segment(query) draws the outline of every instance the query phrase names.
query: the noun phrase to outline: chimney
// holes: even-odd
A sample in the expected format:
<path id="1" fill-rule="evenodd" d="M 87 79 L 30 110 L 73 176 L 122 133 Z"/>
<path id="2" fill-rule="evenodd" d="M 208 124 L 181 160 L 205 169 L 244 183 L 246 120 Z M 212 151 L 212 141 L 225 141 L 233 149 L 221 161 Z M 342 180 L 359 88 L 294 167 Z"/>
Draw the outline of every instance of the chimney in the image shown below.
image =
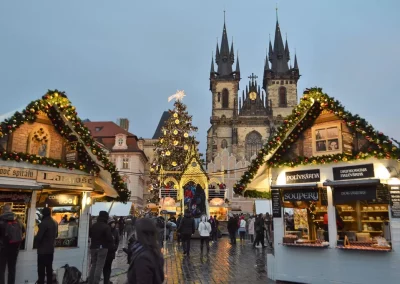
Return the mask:
<path id="1" fill-rule="evenodd" d="M 126 118 L 120 118 L 117 120 L 117 124 L 126 131 L 129 131 L 129 120 Z"/>

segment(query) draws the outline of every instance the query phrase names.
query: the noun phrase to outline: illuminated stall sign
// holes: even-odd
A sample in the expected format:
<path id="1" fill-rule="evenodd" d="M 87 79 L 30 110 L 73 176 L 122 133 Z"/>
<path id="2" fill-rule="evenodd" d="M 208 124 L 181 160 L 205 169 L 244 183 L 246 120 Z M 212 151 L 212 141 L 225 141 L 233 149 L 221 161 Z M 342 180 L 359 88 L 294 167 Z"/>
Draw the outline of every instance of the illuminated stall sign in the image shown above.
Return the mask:
<path id="1" fill-rule="evenodd" d="M 344 167 L 335 167 L 333 168 L 333 172 L 334 180 L 346 180 L 353 179 L 368 178 L 375 177 L 374 168 L 373 164 L 363 164 L 365 165 L 360 165 Z"/>
<path id="2" fill-rule="evenodd" d="M 317 189 L 309 189 L 305 188 L 307 189 L 286 190 L 283 191 L 283 199 L 285 202 L 304 201 L 315 201 L 313 202 L 319 201 L 319 190 Z"/>
<path id="3" fill-rule="evenodd" d="M 320 171 L 319 169 L 315 169 L 313 170 L 307 170 L 299 171 L 287 172 L 285 173 L 286 179 L 286 183 L 289 184 L 305 183 L 314 182 L 320 182 Z"/>
<path id="4" fill-rule="evenodd" d="M 49 207 L 66 206 L 74 206 L 78 205 L 78 196 L 74 195 L 60 194 L 52 194 L 54 195 L 49 195 L 46 201 L 46 203 Z"/>

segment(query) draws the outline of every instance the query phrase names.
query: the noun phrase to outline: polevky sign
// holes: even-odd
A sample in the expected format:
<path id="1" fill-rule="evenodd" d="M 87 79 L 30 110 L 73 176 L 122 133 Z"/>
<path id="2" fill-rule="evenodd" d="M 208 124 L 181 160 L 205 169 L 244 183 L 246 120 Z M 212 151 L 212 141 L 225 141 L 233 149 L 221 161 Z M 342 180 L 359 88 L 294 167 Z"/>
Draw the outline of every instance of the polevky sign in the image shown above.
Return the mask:
<path id="1" fill-rule="evenodd" d="M 301 183 L 316 182 L 320 182 L 320 170 L 318 169 L 314 169 L 312 170 L 305 170 L 299 171 L 287 172 L 285 173 L 286 179 L 286 183 L 289 184 Z"/>

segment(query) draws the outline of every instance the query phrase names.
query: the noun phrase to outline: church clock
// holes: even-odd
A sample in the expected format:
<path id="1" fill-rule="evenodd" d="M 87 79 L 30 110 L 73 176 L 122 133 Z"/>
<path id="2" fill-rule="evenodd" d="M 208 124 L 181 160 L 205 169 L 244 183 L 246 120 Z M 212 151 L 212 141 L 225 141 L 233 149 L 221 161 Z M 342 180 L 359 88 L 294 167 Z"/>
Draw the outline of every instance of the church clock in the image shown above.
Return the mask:
<path id="1" fill-rule="evenodd" d="M 254 101 L 254 99 L 255 101 L 257 97 L 257 93 L 253 91 L 251 93 L 250 91 L 249 98 Z"/>

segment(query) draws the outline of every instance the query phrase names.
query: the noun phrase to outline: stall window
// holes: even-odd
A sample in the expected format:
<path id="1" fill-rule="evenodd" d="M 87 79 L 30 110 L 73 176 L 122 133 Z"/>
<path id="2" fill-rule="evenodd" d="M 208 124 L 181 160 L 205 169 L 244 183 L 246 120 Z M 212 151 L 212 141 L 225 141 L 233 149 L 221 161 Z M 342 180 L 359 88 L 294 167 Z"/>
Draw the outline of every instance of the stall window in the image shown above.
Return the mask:
<path id="1" fill-rule="evenodd" d="M 339 238 L 338 245 L 344 245 L 345 238 L 350 242 L 350 246 L 354 246 L 362 242 L 372 246 L 383 242 L 389 244 L 391 239 L 390 231 L 388 206 L 389 200 L 387 186 L 383 185 L 377 186 L 341 187 L 335 187 L 333 190 L 333 199 L 336 211 L 336 222 Z"/>
<path id="2" fill-rule="evenodd" d="M 342 141 L 340 133 L 340 124 L 334 124 L 326 127 L 313 127 L 312 131 L 313 135 L 313 155 L 324 155 L 328 154 L 341 153 L 342 151 L 341 143 Z"/>
<path id="3" fill-rule="evenodd" d="M 326 246 L 328 241 L 328 222 L 327 205 L 323 197 L 325 195 L 326 189 L 310 188 L 306 188 L 302 189 L 292 189 L 282 190 L 282 195 L 284 212 L 285 232 L 283 242 L 284 244 L 313 245 L 317 245 Z"/>
<path id="4" fill-rule="evenodd" d="M 28 215 L 28 210 L 30 206 L 31 198 L 31 193 L 23 193 L 3 191 L 4 192 L 0 192 L 0 212 L 2 212 L 3 206 L 7 205 L 11 206 L 11 210 L 16 216 L 17 220 L 19 220 L 23 227 L 23 231 L 25 232 L 23 240 L 20 247 L 22 250 L 26 249 L 25 238 L 27 225 Z"/>
<path id="5" fill-rule="evenodd" d="M 52 212 L 51 216 L 58 225 L 58 236 L 56 240 L 56 247 L 77 247 L 80 215 L 79 197 L 78 195 L 60 194 L 42 194 L 39 199 L 37 206 L 36 218 L 35 235 L 38 233 L 39 225 L 43 217 L 41 212 L 45 206 L 49 207 Z"/>

